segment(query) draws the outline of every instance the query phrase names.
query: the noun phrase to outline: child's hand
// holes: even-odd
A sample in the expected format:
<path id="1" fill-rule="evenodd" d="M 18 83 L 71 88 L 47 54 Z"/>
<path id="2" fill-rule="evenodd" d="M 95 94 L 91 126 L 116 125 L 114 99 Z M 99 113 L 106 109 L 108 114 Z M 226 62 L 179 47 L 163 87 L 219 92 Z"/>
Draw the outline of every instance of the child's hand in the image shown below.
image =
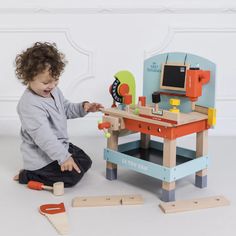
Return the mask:
<path id="1" fill-rule="evenodd" d="M 81 171 L 77 165 L 74 161 L 71 155 L 69 158 L 70 159 L 68 159 L 62 164 L 61 165 L 61 170 L 62 172 L 67 171 L 72 171 L 73 169 L 73 168 L 79 173 L 81 173 Z"/>
<path id="2" fill-rule="evenodd" d="M 101 104 L 97 103 L 91 103 L 87 102 L 84 104 L 84 108 L 85 112 L 95 112 L 99 111 L 100 108 L 104 108 Z"/>

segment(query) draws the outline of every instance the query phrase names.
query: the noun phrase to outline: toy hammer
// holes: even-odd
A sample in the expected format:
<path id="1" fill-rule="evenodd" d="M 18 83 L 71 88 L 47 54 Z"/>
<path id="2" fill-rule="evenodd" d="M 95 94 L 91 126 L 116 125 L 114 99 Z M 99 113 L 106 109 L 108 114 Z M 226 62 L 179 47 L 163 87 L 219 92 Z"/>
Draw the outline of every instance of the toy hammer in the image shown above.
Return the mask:
<path id="1" fill-rule="evenodd" d="M 30 189 L 41 190 L 53 190 L 53 194 L 57 196 L 63 195 L 64 193 L 64 183 L 62 182 L 57 182 L 52 185 L 54 186 L 47 186 L 40 182 L 34 181 L 29 181 L 27 185 Z"/>

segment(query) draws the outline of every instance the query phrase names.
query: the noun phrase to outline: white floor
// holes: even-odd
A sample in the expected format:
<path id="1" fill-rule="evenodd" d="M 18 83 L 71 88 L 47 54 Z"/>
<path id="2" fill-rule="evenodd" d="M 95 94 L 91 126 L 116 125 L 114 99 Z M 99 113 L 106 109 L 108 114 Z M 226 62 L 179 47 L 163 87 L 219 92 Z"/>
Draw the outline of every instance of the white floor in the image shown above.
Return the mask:
<path id="1" fill-rule="evenodd" d="M 194 186 L 194 176 L 190 176 L 178 181 L 176 191 L 176 200 L 196 198 L 219 195 L 223 195 L 228 198 L 231 202 L 230 206 L 173 214 L 163 214 L 159 207 L 161 191 L 161 182 L 153 178 L 122 168 L 118 168 L 118 180 L 114 181 L 109 181 L 105 179 L 105 163 L 103 159 L 103 149 L 107 143 L 103 137 L 83 137 L 72 138 L 71 141 L 85 150 L 93 158 L 93 164 L 92 168 L 76 187 L 65 189 L 65 195 L 60 197 L 55 197 L 50 192 L 30 190 L 25 186 L 11 180 L 12 178 L 22 166 L 19 149 L 20 141 L 19 137 L 0 137 L 0 151 L 1 155 L 0 176 L 0 236 L 14 235 L 21 236 L 48 236 L 57 235 L 57 233 L 44 216 L 38 213 L 38 207 L 43 204 L 64 202 L 68 214 L 70 229 L 70 235 L 79 236 L 79 235 L 114 236 L 126 235 L 145 236 L 160 235 L 167 236 L 180 235 L 182 236 L 191 234 L 191 236 L 208 235 L 220 236 L 225 235 L 236 235 L 236 207 L 235 203 L 236 195 L 236 187 L 235 183 L 236 177 L 236 158 L 235 153 L 236 137 L 209 137 L 209 148 L 210 164 L 208 178 L 208 187 L 204 189 L 199 189 Z M 77 196 L 111 195 L 120 194 L 134 194 L 142 194 L 145 200 L 144 205 L 132 206 L 99 207 L 93 208 L 71 208 L 71 200 Z M 179 140 L 179 145 L 189 148 L 193 148 L 195 142 L 192 136 Z"/>

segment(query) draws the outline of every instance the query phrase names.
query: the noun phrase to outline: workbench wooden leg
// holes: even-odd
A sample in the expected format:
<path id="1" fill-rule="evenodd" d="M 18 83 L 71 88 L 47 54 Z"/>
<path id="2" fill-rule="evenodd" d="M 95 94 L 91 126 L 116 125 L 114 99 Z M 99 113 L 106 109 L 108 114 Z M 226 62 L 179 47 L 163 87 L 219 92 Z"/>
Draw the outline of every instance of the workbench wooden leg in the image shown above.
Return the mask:
<path id="1" fill-rule="evenodd" d="M 141 148 L 146 149 L 150 148 L 149 147 L 150 141 L 150 136 L 151 135 L 142 133 L 140 134 L 141 144 Z"/>
<path id="2" fill-rule="evenodd" d="M 206 155 L 207 155 L 208 151 L 208 130 L 204 130 L 204 131 L 197 133 L 196 140 L 196 157 L 200 157 Z M 195 179 L 195 186 L 202 188 L 207 187 L 207 169 L 203 169 L 203 170 L 196 172 Z"/>
<path id="3" fill-rule="evenodd" d="M 110 180 L 113 180 L 117 179 L 117 165 L 113 163 L 107 161 L 106 164 L 106 178 Z M 109 131 L 111 135 L 109 139 L 108 137 L 107 144 L 107 148 L 117 151 L 118 147 L 118 140 L 119 132 L 117 131 Z"/>
<path id="4" fill-rule="evenodd" d="M 172 167 L 176 166 L 176 141 L 175 139 L 171 140 L 167 139 L 164 139 L 163 156 L 163 166 L 168 167 Z M 175 201 L 175 181 L 171 182 L 167 182 L 163 181 L 162 184 L 162 195 L 161 199 L 166 202 Z"/>

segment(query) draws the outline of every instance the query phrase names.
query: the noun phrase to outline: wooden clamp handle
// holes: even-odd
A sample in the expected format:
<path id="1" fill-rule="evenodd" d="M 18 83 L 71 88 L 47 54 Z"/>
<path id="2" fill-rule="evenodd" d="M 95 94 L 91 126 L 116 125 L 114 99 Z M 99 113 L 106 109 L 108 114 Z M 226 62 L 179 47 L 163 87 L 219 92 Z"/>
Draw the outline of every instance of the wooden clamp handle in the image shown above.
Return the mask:
<path id="1" fill-rule="evenodd" d="M 98 129 L 103 130 L 104 128 L 107 129 L 111 127 L 111 124 L 108 122 L 103 122 L 98 124 Z"/>

